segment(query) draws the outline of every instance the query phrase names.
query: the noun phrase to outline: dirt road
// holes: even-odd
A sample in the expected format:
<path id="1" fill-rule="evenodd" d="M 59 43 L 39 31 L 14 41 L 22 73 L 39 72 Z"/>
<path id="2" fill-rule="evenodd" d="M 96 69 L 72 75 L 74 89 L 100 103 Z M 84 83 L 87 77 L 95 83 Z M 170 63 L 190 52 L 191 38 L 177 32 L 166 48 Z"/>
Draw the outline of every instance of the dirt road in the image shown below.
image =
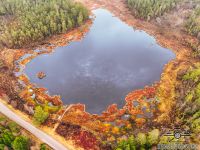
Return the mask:
<path id="1" fill-rule="evenodd" d="M 31 124 L 22 119 L 21 117 L 16 114 L 11 110 L 4 104 L 0 102 L 0 112 L 5 115 L 10 119 L 14 121 L 25 129 L 27 130 L 42 141 L 47 144 L 51 147 L 56 150 L 68 150 L 68 148 L 67 148 L 63 145 L 47 134 L 37 128 Z"/>

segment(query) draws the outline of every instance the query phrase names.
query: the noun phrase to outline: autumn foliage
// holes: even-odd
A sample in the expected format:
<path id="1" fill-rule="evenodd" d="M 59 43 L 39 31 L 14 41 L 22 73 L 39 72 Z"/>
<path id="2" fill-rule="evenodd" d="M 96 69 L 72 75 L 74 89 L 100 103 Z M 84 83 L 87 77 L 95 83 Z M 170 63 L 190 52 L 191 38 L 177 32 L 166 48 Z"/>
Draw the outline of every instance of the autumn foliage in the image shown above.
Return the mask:
<path id="1" fill-rule="evenodd" d="M 99 143 L 95 136 L 91 133 L 81 128 L 82 127 L 78 125 L 74 125 L 70 123 L 61 123 L 56 130 L 59 134 L 65 137 L 65 139 L 69 140 L 73 140 L 75 143 L 77 145 L 85 149 L 86 150 L 97 150 L 98 148 Z"/>

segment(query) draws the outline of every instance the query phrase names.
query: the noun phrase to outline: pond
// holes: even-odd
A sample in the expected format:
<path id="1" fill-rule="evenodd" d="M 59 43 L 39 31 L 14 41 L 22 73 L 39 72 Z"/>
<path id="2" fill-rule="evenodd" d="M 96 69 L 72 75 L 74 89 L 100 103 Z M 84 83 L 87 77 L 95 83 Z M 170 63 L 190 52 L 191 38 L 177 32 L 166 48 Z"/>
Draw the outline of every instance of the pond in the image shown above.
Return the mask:
<path id="1" fill-rule="evenodd" d="M 108 105 L 115 103 L 120 107 L 122 107 L 124 103 L 124 99 L 127 94 L 133 90 L 145 87 L 144 86 L 153 84 L 155 81 L 159 81 L 164 65 L 174 58 L 175 54 L 169 50 L 158 45 L 153 37 L 144 32 L 145 31 L 136 30 L 123 22 L 108 11 L 104 9 L 98 9 L 93 11 L 95 18 L 90 30 L 81 41 L 72 42 L 68 45 L 63 47 L 57 47 L 54 53 L 40 55 L 27 64 L 25 71 L 32 83 L 36 83 L 40 87 L 46 87 L 51 95 L 58 94 L 56 95 L 61 95 L 62 99 L 65 104 L 81 103 L 86 105 L 86 111 L 99 114 L 106 109 Z M 47 77 L 38 80 L 37 73 L 41 71 L 45 73 Z"/>

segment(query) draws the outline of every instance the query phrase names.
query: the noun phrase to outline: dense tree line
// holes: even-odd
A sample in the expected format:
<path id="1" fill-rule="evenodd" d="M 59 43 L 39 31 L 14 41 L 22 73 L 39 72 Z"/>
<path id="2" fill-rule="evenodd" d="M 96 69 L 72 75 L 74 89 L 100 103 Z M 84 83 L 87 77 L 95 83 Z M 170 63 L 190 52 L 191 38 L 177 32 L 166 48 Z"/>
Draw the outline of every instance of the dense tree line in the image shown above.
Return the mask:
<path id="1" fill-rule="evenodd" d="M 159 142 L 162 143 L 164 141 L 162 137 L 160 137 L 160 131 L 158 129 L 154 129 L 146 133 L 141 133 L 141 132 L 139 133 L 135 136 L 131 136 L 126 139 L 124 139 L 120 141 L 117 143 L 117 147 L 116 150 L 135 150 L 139 149 L 141 150 L 152 149 L 153 145 L 155 145 L 159 143 Z"/>
<path id="2" fill-rule="evenodd" d="M 127 0 L 129 8 L 135 13 L 135 15 L 139 17 L 144 19 L 148 19 L 148 20 L 157 16 L 159 16 L 163 15 L 164 12 L 168 11 L 172 8 L 176 6 L 176 3 L 180 0 Z"/>
<path id="3" fill-rule="evenodd" d="M 4 17 L 11 18 L 11 23 L 3 23 L 0 28 L 1 33 L 0 42 L 2 45 L 11 48 L 18 48 L 30 42 L 40 41 L 49 36 L 60 33 L 64 33 L 69 30 L 73 28 L 81 25 L 88 17 L 88 10 L 79 3 L 74 2 L 70 0 L 0 0 L 0 17 Z"/>
<path id="4" fill-rule="evenodd" d="M 198 36 L 198 35 L 200 32 L 200 7 L 199 7 L 197 8 L 196 8 L 189 18 L 186 24 L 186 29 L 189 34 L 196 36 Z"/>
<path id="5" fill-rule="evenodd" d="M 29 133 L 28 135 L 25 131 L 24 133 L 24 131 L 19 125 L 12 121 L 8 119 L 4 116 L 1 113 L 0 116 L 0 150 L 30 150 L 31 148 L 31 146 L 35 146 L 35 141 L 32 139 L 28 138 Z M 43 143 L 42 142 L 39 149 L 44 150 L 50 150 L 49 146 Z"/>

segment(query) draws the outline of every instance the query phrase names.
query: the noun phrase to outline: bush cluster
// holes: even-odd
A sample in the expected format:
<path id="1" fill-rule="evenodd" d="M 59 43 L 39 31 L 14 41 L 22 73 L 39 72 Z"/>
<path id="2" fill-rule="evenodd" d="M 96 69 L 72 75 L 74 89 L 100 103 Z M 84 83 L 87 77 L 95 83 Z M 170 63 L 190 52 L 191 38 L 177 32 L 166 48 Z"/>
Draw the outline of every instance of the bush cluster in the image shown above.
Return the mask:
<path id="1" fill-rule="evenodd" d="M 185 100 L 182 107 L 183 112 L 182 115 L 182 119 L 190 126 L 191 130 L 195 133 L 200 133 L 200 96 L 200 65 L 198 64 L 196 64 L 196 68 L 193 68 L 188 71 L 183 77 L 183 80 L 186 81 L 186 87 L 188 90 L 186 91 Z"/>
<path id="2" fill-rule="evenodd" d="M 25 136 L 22 135 L 20 131 L 20 127 L 14 122 L 10 121 L 6 118 L 4 116 L 0 115 L 0 150 L 8 149 L 19 150 L 29 150 L 30 144 L 30 143 L 29 139 Z"/>

